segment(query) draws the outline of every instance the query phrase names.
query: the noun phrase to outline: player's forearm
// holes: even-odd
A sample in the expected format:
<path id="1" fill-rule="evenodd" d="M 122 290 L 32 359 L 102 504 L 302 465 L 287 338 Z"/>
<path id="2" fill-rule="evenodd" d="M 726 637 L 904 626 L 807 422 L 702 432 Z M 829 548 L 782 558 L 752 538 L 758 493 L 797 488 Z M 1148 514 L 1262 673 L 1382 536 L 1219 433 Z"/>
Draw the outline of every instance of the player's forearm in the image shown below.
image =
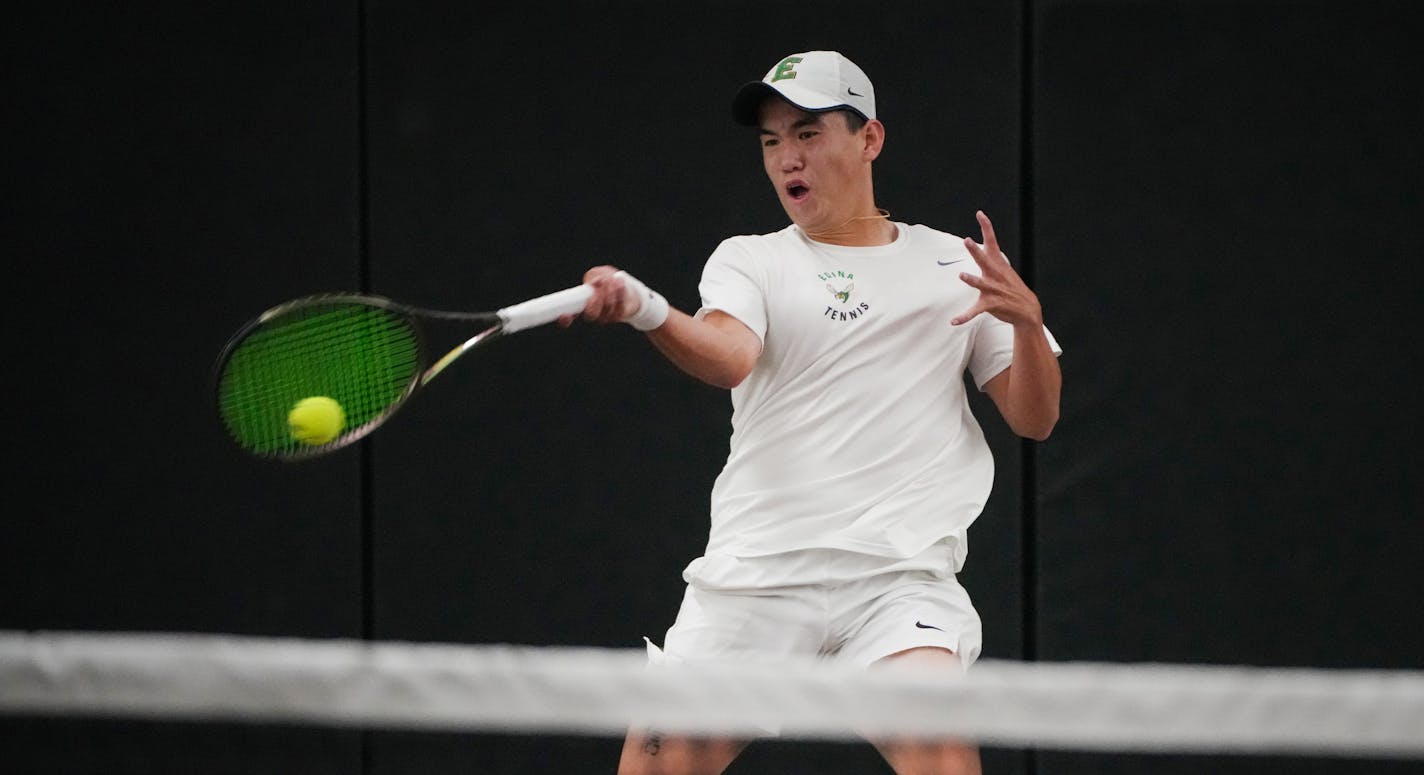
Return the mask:
<path id="1" fill-rule="evenodd" d="M 1009 374 L 1008 404 L 1011 409 L 1007 418 L 1010 426 L 1017 435 L 1041 441 L 1049 436 L 1059 417 L 1061 385 L 1061 370 L 1040 324 L 1015 326 L 1013 364 Z"/>
<path id="2" fill-rule="evenodd" d="M 670 309 L 667 320 L 658 328 L 648 332 L 649 339 L 671 362 L 690 375 L 711 385 L 728 389 L 735 387 L 743 381 L 750 372 L 760 352 L 760 340 L 740 323 L 730 318 L 720 321 L 695 318 L 675 309 Z M 741 331 L 735 330 L 734 326 L 742 327 Z"/>

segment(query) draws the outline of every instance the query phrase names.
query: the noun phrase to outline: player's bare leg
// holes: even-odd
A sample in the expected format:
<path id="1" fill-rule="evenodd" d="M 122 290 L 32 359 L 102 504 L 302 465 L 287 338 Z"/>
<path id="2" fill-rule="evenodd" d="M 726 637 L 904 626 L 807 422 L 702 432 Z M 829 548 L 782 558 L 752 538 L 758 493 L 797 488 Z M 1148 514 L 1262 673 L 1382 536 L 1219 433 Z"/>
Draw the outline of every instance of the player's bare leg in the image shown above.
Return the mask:
<path id="1" fill-rule="evenodd" d="M 876 747 L 898 775 L 981 775 L 981 764 L 977 747 L 953 740 L 880 739 L 872 739 Z M 922 664 L 930 668 L 958 672 L 962 669 L 957 655 L 945 649 L 937 648 L 915 648 L 884 658 L 883 663 L 894 661 L 898 664 Z"/>
<path id="2" fill-rule="evenodd" d="M 746 746 L 748 742 L 739 740 L 669 737 L 653 731 L 632 731 L 626 738 L 618 769 L 619 775 L 720 775 Z"/>

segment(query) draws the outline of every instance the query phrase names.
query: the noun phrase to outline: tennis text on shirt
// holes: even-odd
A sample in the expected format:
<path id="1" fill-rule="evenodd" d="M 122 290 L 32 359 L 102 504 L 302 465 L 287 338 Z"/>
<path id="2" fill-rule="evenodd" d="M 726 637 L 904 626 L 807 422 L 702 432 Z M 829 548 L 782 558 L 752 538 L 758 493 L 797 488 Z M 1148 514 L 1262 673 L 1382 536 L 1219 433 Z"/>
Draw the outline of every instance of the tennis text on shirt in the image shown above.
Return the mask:
<path id="1" fill-rule="evenodd" d="M 834 270 L 817 274 L 818 279 L 826 282 L 826 288 L 833 298 L 833 302 L 828 304 L 822 314 L 830 320 L 847 322 L 859 319 L 869 311 L 869 304 L 864 301 L 853 301 L 854 285 L 854 274 L 841 270 Z"/>

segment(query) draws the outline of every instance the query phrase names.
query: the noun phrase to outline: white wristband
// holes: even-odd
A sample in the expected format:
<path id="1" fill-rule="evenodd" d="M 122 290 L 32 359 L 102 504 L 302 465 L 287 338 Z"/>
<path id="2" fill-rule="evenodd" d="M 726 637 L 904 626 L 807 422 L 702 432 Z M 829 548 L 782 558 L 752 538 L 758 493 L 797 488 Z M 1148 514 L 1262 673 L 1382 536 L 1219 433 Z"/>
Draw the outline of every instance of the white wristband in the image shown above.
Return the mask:
<path id="1" fill-rule="evenodd" d="M 662 295 L 650 289 L 635 277 L 625 271 L 620 271 L 616 274 L 622 279 L 625 285 L 641 302 L 638 310 L 623 321 L 640 331 L 649 331 L 657 328 L 665 322 L 669 313 L 669 304 Z"/>

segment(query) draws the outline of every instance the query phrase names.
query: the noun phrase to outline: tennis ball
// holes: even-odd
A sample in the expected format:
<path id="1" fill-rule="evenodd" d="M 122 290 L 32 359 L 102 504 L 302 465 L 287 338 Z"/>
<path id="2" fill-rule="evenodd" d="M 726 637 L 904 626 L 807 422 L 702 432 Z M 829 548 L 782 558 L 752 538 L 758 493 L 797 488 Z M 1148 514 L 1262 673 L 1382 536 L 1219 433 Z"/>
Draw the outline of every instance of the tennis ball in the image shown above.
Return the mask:
<path id="1" fill-rule="evenodd" d="M 290 411 L 288 417 L 289 429 L 292 437 L 299 442 L 310 445 L 318 445 L 327 443 L 335 439 L 344 428 L 346 419 L 344 410 L 339 402 L 327 396 L 313 396 L 301 400 Z"/>

